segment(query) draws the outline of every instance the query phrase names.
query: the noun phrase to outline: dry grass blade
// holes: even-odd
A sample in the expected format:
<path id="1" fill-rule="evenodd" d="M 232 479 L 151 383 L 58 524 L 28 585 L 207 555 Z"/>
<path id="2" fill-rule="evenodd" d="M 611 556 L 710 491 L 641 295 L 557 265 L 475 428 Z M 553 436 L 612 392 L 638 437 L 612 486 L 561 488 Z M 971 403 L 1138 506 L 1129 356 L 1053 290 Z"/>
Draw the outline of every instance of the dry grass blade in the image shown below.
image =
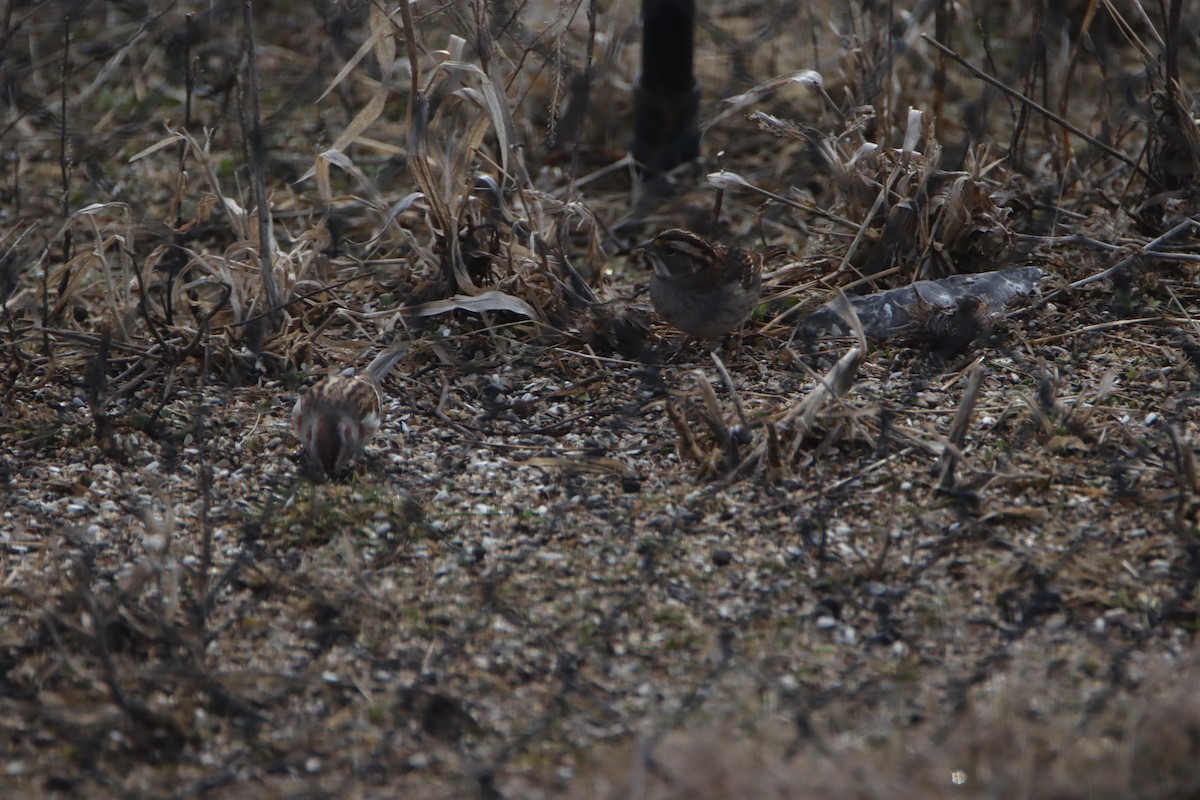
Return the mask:
<path id="1" fill-rule="evenodd" d="M 358 184 L 371 201 L 379 202 L 380 196 L 377 188 L 372 181 L 358 169 L 348 155 L 338 149 L 329 149 L 317 155 L 315 165 L 301 180 L 311 176 L 315 177 L 319 197 L 327 204 L 332 202 L 333 198 L 332 184 L 329 165 L 335 165 L 355 178 Z"/>
<path id="2" fill-rule="evenodd" d="M 171 133 L 171 134 L 129 157 L 128 161 L 132 164 L 137 161 L 180 142 L 188 142 L 188 137 L 180 133 Z"/>
<path id="3" fill-rule="evenodd" d="M 475 295 L 459 295 L 443 300 L 433 301 L 405 308 L 404 313 L 417 317 L 433 316 L 455 310 L 463 310 L 475 313 L 490 312 L 505 312 L 517 314 L 535 321 L 544 322 L 544 317 L 540 314 L 527 302 L 515 296 L 494 290 L 488 290 Z"/>
<path id="4" fill-rule="evenodd" d="M 438 68 L 458 70 L 478 78 L 480 85 L 479 91 L 469 88 L 460 89 L 459 93 L 477 103 L 487 112 L 492 124 L 492 128 L 498 139 L 498 149 L 501 159 L 501 170 L 506 176 L 509 172 L 510 129 L 512 125 L 507 102 L 503 98 L 500 91 L 489 75 L 477 66 L 466 62 L 448 61 L 440 64 Z"/>
<path id="5" fill-rule="evenodd" d="M 395 221 L 399 216 L 412 207 L 419 201 L 424 199 L 424 194 L 419 192 L 414 192 L 407 195 L 388 208 L 379 231 L 365 243 L 371 244 L 379 240 L 384 234 L 391 223 Z"/>
<path id="6" fill-rule="evenodd" d="M 1110 0 L 1101 0 L 1104 8 L 1117 25 L 1126 41 L 1136 48 L 1142 59 L 1149 64 L 1156 60 L 1156 56 L 1149 46 L 1135 30 L 1133 26 Z M 1153 44 L 1160 51 L 1164 50 L 1166 46 L 1153 21 L 1148 15 L 1140 2 L 1130 4 L 1133 11 L 1138 17 L 1140 29 L 1153 37 Z"/>
<path id="7" fill-rule="evenodd" d="M 1171 440 L 1176 474 L 1180 480 L 1180 493 L 1190 497 L 1200 492 L 1200 484 L 1198 480 L 1194 451 L 1190 443 L 1181 433 L 1177 427 L 1169 424 L 1168 433 Z"/>
<path id="8" fill-rule="evenodd" d="M 968 373 L 966 383 L 959 406 L 947 438 L 949 446 L 944 451 L 942 457 L 942 466 L 937 489 L 945 491 L 954 487 L 955 481 L 954 472 L 967 430 L 978 399 L 983 376 L 983 364 L 976 363 Z"/>
<path id="9" fill-rule="evenodd" d="M 246 212 L 236 200 L 224 193 L 209 151 L 197 142 L 189 132 L 173 132 L 168 129 L 169 136 L 136 154 L 131 160 L 144 158 L 182 140 L 186 141 L 189 155 L 200 167 L 211 192 L 225 213 L 233 229 L 234 236 L 241 241 L 249 237 Z"/>
<path id="10" fill-rule="evenodd" d="M 352 58 L 346 63 L 320 97 L 323 97 L 341 83 L 368 52 L 374 51 L 381 77 L 375 92 L 346 127 L 338 135 L 331 146 L 319 156 L 316 164 L 299 178 L 299 183 L 317 174 L 322 199 L 328 201 L 330 197 L 326 161 L 335 161 L 333 154 L 338 154 L 348 162 L 345 152 L 380 117 L 386 106 L 386 102 L 391 90 L 390 79 L 396 57 L 393 25 L 378 5 L 370 4 L 370 36 L 366 39 Z M 370 185 L 369 180 L 361 182 Z"/>
<path id="11" fill-rule="evenodd" d="M 1098 385 L 1090 394 L 1089 402 L 1084 402 L 1086 392 L 1082 391 L 1071 406 L 1064 425 L 1075 430 L 1086 430 L 1094 415 L 1116 389 L 1118 380 L 1117 371 L 1109 368 L 1101 377 Z"/>
<path id="12" fill-rule="evenodd" d="M 745 406 L 736 388 L 731 375 L 719 355 L 714 351 L 710 355 L 713 362 L 734 404 L 741 427 L 746 430 L 750 427 L 745 410 Z"/>
<path id="13" fill-rule="evenodd" d="M 373 50 L 382 75 L 386 78 L 390 77 L 396 57 L 393 27 L 387 20 L 382 8 L 376 4 L 371 4 L 369 12 L 369 33 L 352 57 L 346 62 L 317 99 L 318 103 L 342 83 L 346 78 L 355 73 L 355 69 L 365 56 Z M 366 79 L 359 72 L 355 78 Z"/>
<path id="14" fill-rule="evenodd" d="M 629 471 L 629 466 L 620 460 L 597 456 L 585 456 L 574 455 L 570 457 L 543 456 L 533 457 L 524 462 L 531 466 L 550 468 L 601 475 L 626 475 Z"/>
<path id="15" fill-rule="evenodd" d="M 811 432 L 818 416 L 826 407 L 845 395 L 854 380 L 866 352 L 859 347 L 850 348 L 823 376 L 818 377 L 811 391 L 781 415 L 776 424 L 778 428 L 788 430 L 792 437 L 790 457 L 794 458 L 805 437 Z"/>
<path id="16" fill-rule="evenodd" d="M 859 224 L 830 212 L 818 206 L 788 198 L 771 191 L 755 185 L 739 174 L 723 169 L 721 171 L 708 174 L 707 179 L 710 185 L 719 190 L 728 191 L 746 190 L 756 193 L 773 201 L 830 220 L 849 229 L 859 229 Z"/>
<path id="17" fill-rule="evenodd" d="M 3 571 L 3 798 L 46 796 L 471 797 L 940 797 L 955 770 L 962 796 L 1142 800 L 1196 796 L 1198 508 L 1194 446 L 1200 366 L 1195 130 L 1188 103 L 1200 79 L 1200 51 L 1187 45 L 1200 0 L 1126 3 L 867 3 L 705 4 L 694 59 L 709 112 L 700 159 L 648 185 L 628 155 L 643 22 L 631 3 L 327 3 L 303 19 L 283 4 L 252 4 L 253 37 L 218 4 L 106 5 L 102 16 L 52 0 L 15 4 L 0 30 L 6 75 L 0 141 L 0 556 Z M 626 246 L 673 226 L 759 253 L 787 249 L 734 348 L 677 347 L 645 297 L 651 271 Z M 312 487 L 289 416 L 306 383 L 350 365 L 384 371 L 393 341 L 412 344 L 383 382 L 378 431 L 351 472 Z M 922 33 L 953 44 L 963 58 L 1144 167 L 1139 172 L 919 44 Z M 260 274 L 269 258 L 288 309 L 276 331 Z"/>
<path id="18" fill-rule="evenodd" d="M 470 294 L 478 292 L 479 288 L 472 282 L 463 265 L 457 233 L 456 215 L 452 213 L 441 186 L 437 185 L 430 166 L 430 156 L 427 145 L 428 136 L 429 110 L 428 100 L 423 93 L 414 100 L 416 107 L 411 120 L 408 144 L 410 157 L 409 164 L 415 182 L 428 202 L 435 229 L 443 246 L 442 262 L 444 275 L 453 279 L 452 285 L 460 291 Z"/>
<path id="19" fill-rule="evenodd" d="M 689 426 L 671 398 L 667 398 L 664 402 L 664 409 L 677 435 L 679 454 L 683 460 L 697 464 L 702 464 L 706 462 L 702 456 Z"/>
<path id="20" fill-rule="evenodd" d="M 345 152 L 360 136 L 368 128 L 376 121 L 385 109 L 390 89 L 386 87 L 380 87 L 362 109 L 357 113 L 352 121 L 339 134 L 330 148 L 318 155 L 318 162 L 299 178 L 301 182 L 320 173 L 323 161 L 333 161 L 344 168 L 343 163 L 350 162 Z M 324 182 L 320 182 L 323 199 L 329 200 L 328 178 L 324 178 Z M 335 156 L 341 156 L 341 162 L 335 160 Z M 366 185 L 370 181 L 363 180 Z"/>
<path id="21" fill-rule="evenodd" d="M 732 465 L 736 463 L 734 441 L 723 414 L 710 381 L 701 370 L 694 373 L 706 412 L 704 419 L 715 438 L 719 447 L 724 453 L 726 464 Z"/>
<path id="22" fill-rule="evenodd" d="M 819 95 L 826 101 L 829 108 L 837 110 L 837 106 L 825 91 L 824 80 L 819 72 L 812 70 L 799 70 L 787 74 L 776 76 L 760 83 L 744 93 L 727 98 L 723 101 L 729 106 L 722 108 L 702 124 L 701 129 L 702 134 L 707 130 L 731 115 L 738 113 L 767 98 L 779 90 L 792 84 L 798 84 Z"/>
<path id="23" fill-rule="evenodd" d="M 794 459 L 802 443 L 812 430 L 818 416 L 827 406 L 848 394 L 854 383 L 867 352 L 867 344 L 864 330 L 852 305 L 839 289 L 834 300 L 836 307 L 850 329 L 854 331 L 858 345 L 849 349 L 823 376 L 815 377 L 815 385 L 803 399 L 794 403 L 778 417 L 777 429 L 788 431 L 792 437 L 788 459 Z"/>

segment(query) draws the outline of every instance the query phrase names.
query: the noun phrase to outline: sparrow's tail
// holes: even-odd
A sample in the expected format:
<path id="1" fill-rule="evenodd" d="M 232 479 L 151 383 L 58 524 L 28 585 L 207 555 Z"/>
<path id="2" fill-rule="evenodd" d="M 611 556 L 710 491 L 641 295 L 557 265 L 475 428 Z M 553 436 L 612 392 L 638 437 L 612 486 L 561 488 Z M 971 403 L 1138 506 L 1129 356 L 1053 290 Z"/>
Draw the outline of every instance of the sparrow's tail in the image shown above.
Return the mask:
<path id="1" fill-rule="evenodd" d="M 372 380 L 381 381 L 407 352 L 409 348 L 409 342 L 402 342 L 380 353 L 366 367 L 363 374 Z"/>

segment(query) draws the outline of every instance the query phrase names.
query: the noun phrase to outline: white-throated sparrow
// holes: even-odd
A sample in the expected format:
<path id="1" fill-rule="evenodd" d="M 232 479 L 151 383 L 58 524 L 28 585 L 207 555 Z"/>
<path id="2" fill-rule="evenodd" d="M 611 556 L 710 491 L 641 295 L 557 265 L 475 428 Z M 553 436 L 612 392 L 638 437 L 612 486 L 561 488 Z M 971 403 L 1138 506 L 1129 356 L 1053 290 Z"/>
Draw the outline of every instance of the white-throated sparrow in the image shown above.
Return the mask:
<path id="1" fill-rule="evenodd" d="M 690 335 L 704 339 L 719 338 L 739 327 L 748 319 L 757 304 L 761 291 L 761 276 L 764 259 L 786 252 L 780 248 L 761 253 L 718 243 L 692 232 L 679 229 L 669 229 L 637 247 L 654 270 L 648 291 L 656 311 L 668 323 Z"/>
<path id="2" fill-rule="evenodd" d="M 327 475 L 333 475 L 352 462 L 376 433 L 381 425 L 382 380 L 407 350 L 407 345 L 392 348 L 380 354 L 359 374 L 341 374 L 328 376 L 320 380 L 297 399 L 292 412 L 293 426 L 309 461 Z"/>

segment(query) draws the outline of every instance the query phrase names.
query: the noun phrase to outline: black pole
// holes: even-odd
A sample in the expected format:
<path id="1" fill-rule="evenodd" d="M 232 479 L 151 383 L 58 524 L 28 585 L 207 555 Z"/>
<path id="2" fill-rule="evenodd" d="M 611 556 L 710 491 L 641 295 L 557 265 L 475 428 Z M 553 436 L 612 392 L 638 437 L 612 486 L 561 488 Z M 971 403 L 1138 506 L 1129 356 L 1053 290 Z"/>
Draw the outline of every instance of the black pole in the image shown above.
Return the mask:
<path id="1" fill-rule="evenodd" d="M 644 168 L 656 174 L 698 157 L 700 136 L 698 122 L 700 87 L 693 70 L 695 0 L 643 0 L 643 20 L 642 71 L 634 87 L 634 140 L 632 151 L 635 160 Z"/>

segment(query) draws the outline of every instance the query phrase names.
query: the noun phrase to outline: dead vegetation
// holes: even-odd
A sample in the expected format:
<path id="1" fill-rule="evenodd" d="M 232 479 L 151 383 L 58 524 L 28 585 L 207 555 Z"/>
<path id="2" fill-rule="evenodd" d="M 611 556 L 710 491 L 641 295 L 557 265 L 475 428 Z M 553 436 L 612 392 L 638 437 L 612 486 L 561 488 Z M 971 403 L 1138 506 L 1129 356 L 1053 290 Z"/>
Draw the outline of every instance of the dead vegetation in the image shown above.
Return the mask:
<path id="1" fill-rule="evenodd" d="M 639 32 L 634 4 L 329 4 L 301 10 L 220 3 L 153 8 L 9 2 L 0 31 L 3 184 L 0 206 L 0 536 L 4 797 L 1188 797 L 1198 791 L 1195 624 L 1197 620 L 1196 329 L 1196 11 L 1191 3 L 928 4 L 892 18 L 851 5 L 729 3 L 703 11 L 697 38 L 705 105 L 703 161 L 646 181 L 624 157 Z M 627 248 L 653 230 L 684 226 L 751 247 L 785 247 L 753 320 L 713 355 L 658 323 L 641 292 L 648 276 Z M 288 419 L 298 388 L 405 339 L 412 346 L 388 381 L 384 428 L 355 473 L 315 486 L 304 478 Z M 919 303 L 902 337 L 884 339 L 843 311 L 864 294 L 1006 267 L 1042 275 L 1036 296 L 936 309 Z M 826 302 L 846 336 L 803 324 Z"/>

